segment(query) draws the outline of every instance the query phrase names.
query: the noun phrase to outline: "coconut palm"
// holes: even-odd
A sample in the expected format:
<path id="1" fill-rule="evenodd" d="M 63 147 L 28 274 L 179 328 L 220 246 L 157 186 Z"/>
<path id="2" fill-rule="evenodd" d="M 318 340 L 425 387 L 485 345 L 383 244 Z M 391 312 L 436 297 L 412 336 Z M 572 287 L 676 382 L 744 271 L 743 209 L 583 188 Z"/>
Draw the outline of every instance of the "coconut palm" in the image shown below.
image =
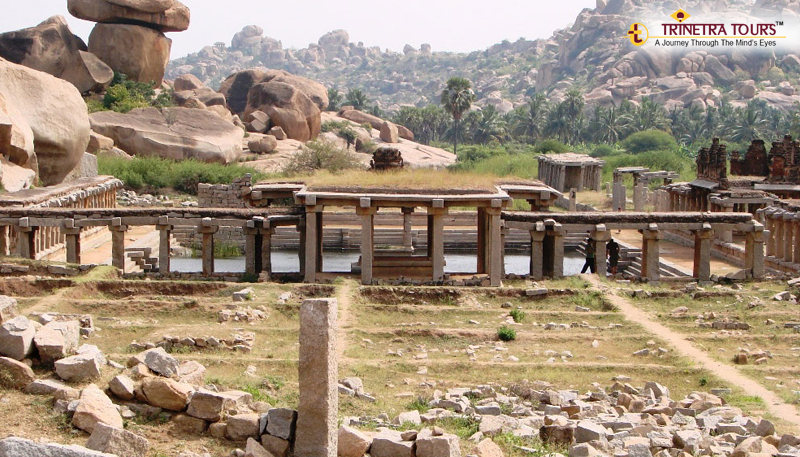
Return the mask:
<path id="1" fill-rule="evenodd" d="M 329 101 L 328 106 L 328 110 L 333 111 L 338 111 L 341 106 L 343 99 L 343 97 L 339 90 L 335 88 L 328 89 L 328 97 Z"/>
<path id="2" fill-rule="evenodd" d="M 533 139 L 538 139 L 542 134 L 548 107 L 547 100 L 543 94 L 535 94 L 528 103 L 512 112 L 512 121 L 513 123 L 512 134 L 518 137 L 525 137 Z"/>
<path id="3" fill-rule="evenodd" d="M 766 137 L 765 132 L 768 125 L 768 120 L 764 118 L 762 110 L 752 103 L 750 103 L 744 108 L 739 108 L 735 110 L 735 115 L 726 127 L 729 133 L 728 137 L 734 142 L 743 143 L 748 143 L 755 139 Z"/>
<path id="4" fill-rule="evenodd" d="M 353 106 L 357 110 L 363 110 L 367 107 L 368 103 L 368 99 L 361 89 L 350 89 L 346 96 L 346 104 Z"/>
<path id="5" fill-rule="evenodd" d="M 505 123 L 493 105 L 490 105 L 475 113 L 475 117 L 471 116 L 470 130 L 473 143 L 486 144 L 492 141 L 501 141 L 505 138 L 506 128 Z"/>
<path id="6" fill-rule="evenodd" d="M 594 132 L 594 137 L 595 141 L 609 143 L 617 143 L 623 136 L 628 127 L 629 118 L 627 114 L 621 114 L 618 109 L 613 106 L 607 109 L 598 106 L 596 108 L 591 130 Z"/>
<path id="7" fill-rule="evenodd" d="M 642 99 L 640 106 L 634 109 L 632 116 L 632 127 L 635 132 L 647 130 L 667 130 L 669 126 L 669 122 L 665 108 L 648 97 Z"/>
<path id="8" fill-rule="evenodd" d="M 455 131 L 453 136 L 454 146 L 454 153 L 457 153 L 457 145 L 458 143 L 460 122 L 465 112 L 469 110 L 474 102 L 476 97 L 471 87 L 470 81 L 464 78 L 458 77 L 453 77 L 448 80 L 446 86 L 441 95 L 441 103 L 444 108 L 453 118 Z"/>

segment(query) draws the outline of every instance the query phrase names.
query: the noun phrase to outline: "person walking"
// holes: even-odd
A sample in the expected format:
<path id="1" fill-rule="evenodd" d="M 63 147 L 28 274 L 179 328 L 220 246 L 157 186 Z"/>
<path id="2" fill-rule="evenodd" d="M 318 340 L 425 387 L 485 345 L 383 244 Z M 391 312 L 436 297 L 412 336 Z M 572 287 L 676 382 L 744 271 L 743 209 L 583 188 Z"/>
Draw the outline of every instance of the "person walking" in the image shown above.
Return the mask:
<path id="1" fill-rule="evenodd" d="M 617 271 L 619 258 L 620 254 L 620 247 L 618 243 L 612 238 L 607 244 L 606 249 L 606 253 L 608 260 L 612 277 L 617 275 Z"/>
<path id="2" fill-rule="evenodd" d="M 596 254 L 595 249 L 596 249 L 594 241 L 591 236 L 587 239 L 585 251 L 586 255 L 586 261 L 581 271 L 581 275 L 582 274 L 586 273 L 587 269 L 591 271 L 593 275 L 596 271 L 596 265 L 595 260 Z"/>

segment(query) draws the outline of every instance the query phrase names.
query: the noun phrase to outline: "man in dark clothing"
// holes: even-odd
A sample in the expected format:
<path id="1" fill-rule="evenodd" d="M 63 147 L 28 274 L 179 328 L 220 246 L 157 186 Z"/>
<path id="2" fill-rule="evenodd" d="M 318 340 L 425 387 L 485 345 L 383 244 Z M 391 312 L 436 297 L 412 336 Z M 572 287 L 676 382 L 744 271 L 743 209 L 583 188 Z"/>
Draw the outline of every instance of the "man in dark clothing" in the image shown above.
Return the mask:
<path id="1" fill-rule="evenodd" d="M 586 261 L 581 271 L 581 275 L 582 274 L 586 273 L 587 269 L 591 271 L 593 275 L 596 271 L 595 254 L 596 256 L 595 248 L 595 244 L 593 238 L 589 237 L 586 242 L 586 246 L 585 250 L 586 256 Z"/>
<path id="2" fill-rule="evenodd" d="M 616 276 L 620 252 L 620 247 L 618 243 L 612 238 L 607 244 L 606 254 L 609 262 L 610 270 L 612 276 Z"/>

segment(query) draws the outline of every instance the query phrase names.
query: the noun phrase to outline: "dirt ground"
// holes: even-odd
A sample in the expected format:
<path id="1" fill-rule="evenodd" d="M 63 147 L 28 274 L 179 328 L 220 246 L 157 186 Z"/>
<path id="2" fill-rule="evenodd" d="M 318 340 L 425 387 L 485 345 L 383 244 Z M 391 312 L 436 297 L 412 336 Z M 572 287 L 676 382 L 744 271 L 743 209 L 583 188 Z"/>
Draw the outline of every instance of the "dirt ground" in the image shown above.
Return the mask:
<path id="1" fill-rule="evenodd" d="M 218 322 L 217 314 L 232 303 L 232 293 L 245 287 L 241 284 L 79 279 L 52 289 L 18 286 L 18 300 L 22 313 L 49 312 L 91 314 L 99 331 L 83 342 L 96 345 L 112 360 L 123 364 L 132 354 L 130 342 L 157 342 L 163 335 L 228 337 L 243 332 L 254 332 L 256 341 L 250 354 L 221 351 L 179 352 L 172 354 L 181 360 L 196 360 L 207 367 L 205 382 L 221 389 L 246 390 L 255 400 L 292 408 L 298 406 L 297 371 L 300 304 L 305 297 L 325 295 L 339 298 L 339 379 L 352 375 L 363 379 L 365 390 L 377 398 L 374 403 L 342 395 L 339 417 L 387 414 L 392 417 L 413 407 L 415 399 L 430 400 L 435 390 L 489 384 L 505 386 L 526 380 L 548 382 L 558 389 L 573 389 L 584 392 L 611 385 L 613 376 L 628 375 L 635 386 L 654 379 L 670 388 L 673 398 L 714 388 L 731 388 L 727 401 L 748 413 L 772 418 L 782 432 L 800 431 L 800 421 L 792 393 L 800 373 L 791 348 L 800 346 L 800 338 L 782 326 L 796 315 L 792 304 L 747 310 L 750 302 L 765 302 L 787 286 L 776 283 L 748 284 L 740 291 L 725 290 L 703 299 L 693 299 L 676 285 L 659 288 L 603 282 L 593 277 L 576 277 L 538 283 L 557 293 L 544 297 L 526 297 L 523 290 L 532 284 L 522 281 L 510 282 L 505 289 L 477 288 L 392 288 L 387 291 L 363 287 L 351 280 L 341 280 L 331 287 L 254 283 L 254 298 L 242 306 L 267 310 L 268 318 L 257 322 Z M 52 400 L 0 389 L 0 436 L 14 435 L 84 445 L 87 436 L 71 427 L 64 416 L 52 412 Z M 186 434 L 175 428 L 171 422 L 130 420 L 126 426 L 151 440 L 155 455 L 172 456 L 183 450 L 222 456 L 245 444 Z M 755 325 L 747 335 L 726 334 L 699 328 L 692 318 L 679 320 L 669 317 L 669 309 L 686 305 L 691 316 L 710 310 L 737 316 Z M 764 344 L 760 348 L 773 350 L 775 358 L 762 366 L 734 366 L 730 358 L 747 337 Z M 496 331 L 503 325 L 516 329 L 516 341 L 499 342 Z M 648 290 L 657 298 L 631 299 L 625 294 L 634 289 Z M 95 383 L 103 389 L 118 371 L 109 367 Z M 644 357 L 634 357 L 632 352 L 644 348 L 666 348 Z M 47 367 L 35 367 L 38 377 L 54 377 Z M 523 313 L 520 322 L 513 322 L 509 307 Z M 283 304 L 278 296 L 290 291 L 292 297 Z M 549 323 L 566 324 L 560 331 L 548 328 Z M 464 441 L 461 449 L 467 454 L 473 445 Z M 774 319 L 775 326 L 757 325 L 767 319 Z"/>

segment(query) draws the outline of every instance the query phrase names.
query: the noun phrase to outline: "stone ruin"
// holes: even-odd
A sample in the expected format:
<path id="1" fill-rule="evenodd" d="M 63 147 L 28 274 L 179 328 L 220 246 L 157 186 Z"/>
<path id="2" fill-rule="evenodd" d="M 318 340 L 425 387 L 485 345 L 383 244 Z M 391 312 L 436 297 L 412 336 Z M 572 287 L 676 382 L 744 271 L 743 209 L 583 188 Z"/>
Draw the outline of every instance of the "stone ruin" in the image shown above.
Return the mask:
<path id="1" fill-rule="evenodd" d="M 696 158 L 697 172 L 697 179 L 711 181 L 719 184 L 719 189 L 729 189 L 729 184 L 727 174 L 727 154 L 726 145 L 720 142 L 719 138 L 714 138 L 710 148 L 701 148 Z"/>
<path id="2" fill-rule="evenodd" d="M 769 168 L 769 172 L 767 176 L 766 182 L 771 183 L 800 183 L 800 143 L 792 138 L 790 135 L 785 135 L 782 141 L 772 142 L 772 147 L 767 157 Z"/>
<path id="3" fill-rule="evenodd" d="M 730 171 L 731 175 L 740 176 L 761 176 L 766 177 L 769 173 L 769 169 L 766 146 L 763 140 L 753 140 L 750 146 L 746 152 L 744 158 L 740 158 L 740 151 L 732 151 L 730 161 Z"/>
<path id="4" fill-rule="evenodd" d="M 373 153 L 373 157 L 370 163 L 371 170 L 380 171 L 398 169 L 402 169 L 404 166 L 404 162 L 401 154 L 398 149 L 386 147 L 380 147 Z"/>

